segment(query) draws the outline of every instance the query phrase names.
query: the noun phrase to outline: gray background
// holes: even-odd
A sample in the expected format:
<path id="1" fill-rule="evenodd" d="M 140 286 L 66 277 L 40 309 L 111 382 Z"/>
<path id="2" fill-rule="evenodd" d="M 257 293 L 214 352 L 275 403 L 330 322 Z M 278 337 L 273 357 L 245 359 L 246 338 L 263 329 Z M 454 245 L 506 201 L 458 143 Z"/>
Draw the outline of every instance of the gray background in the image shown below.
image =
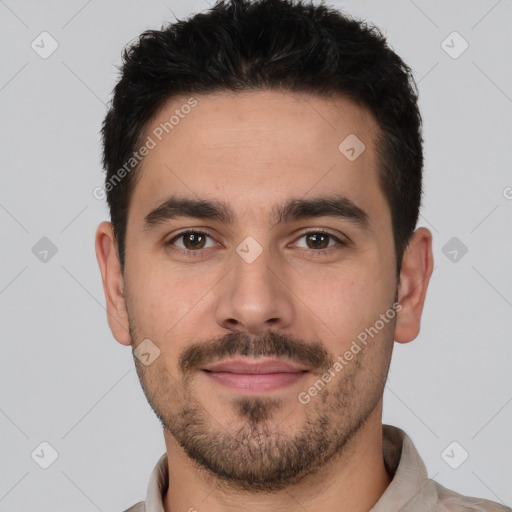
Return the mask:
<path id="1" fill-rule="evenodd" d="M 209 7 L 205 0 L 89 1 L 28 1 L 0 0 L 0 132 L 2 185 L 0 189 L 0 219 L 2 238 L 0 285 L 1 337 L 0 364 L 0 511 L 119 511 L 144 498 L 149 475 L 159 456 L 165 451 L 162 432 L 140 389 L 129 348 L 117 344 L 107 326 L 102 287 L 92 242 L 97 224 L 109 216 L 105 203 L 94 198 L 92 189 L 102 185 L 99 130 L 116 76 L 122 47 L 144 30 Z M 423 457 L 430 477 L 461 493 L 512 504 L 512 414 L 511 341 L 512 295 L 512 163 L 511 159 L 512 75 L 510 52 L 512 45 L 512 0 L 453 1 L 397 0 L 331 2 L 380 26 L 397 52 L 413 69 L 419 85 L 426 154 L 424 205 L 420 222 L 434 233 L 435 268 L 427 297 L 421 334 L 412 344 L 396 345 L 385 397 L 384 422 L 405 428 Z M 30 455 L 45 440 L 60 454 L 48 469 L 42 469 Z M 45 30 L 58 42 L 58 49 L 44 60 L 30 45 Z M 441 454 L 455 440 L 470 456 L 457 470 L 451 468 Z M 46 236 L 58 250 L 41 261 L 39 240 Z M 461 450 L 457 445 L 449 462 L 460 462 Z M 459 57 L 464 41 L 451 33 L 456 30 L 470 46 Z M 445 245 L 455 236 L 460 247 Z M 461 243 L 469 250 L 463 256 Z"/>

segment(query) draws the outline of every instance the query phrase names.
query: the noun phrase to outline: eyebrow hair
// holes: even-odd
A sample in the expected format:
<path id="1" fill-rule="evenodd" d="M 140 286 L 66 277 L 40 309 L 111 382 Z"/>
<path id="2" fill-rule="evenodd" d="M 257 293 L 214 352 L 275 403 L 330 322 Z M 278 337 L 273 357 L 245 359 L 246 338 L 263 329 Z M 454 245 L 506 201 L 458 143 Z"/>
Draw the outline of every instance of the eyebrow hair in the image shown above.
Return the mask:
<path id="1" fill-rule="evenodd" d="M 271 221 L 273 225 L 311 218 L 324 217 L 342 218 L 352 222 L 364 229 L 369 229 L 370 221 L 368 214 L 346 197 L 338 195 L 330 195 L 308 199 L 292 199 L 287 201 L 282 205 L 275 206 L 271 212 Z M 149 230 L 158 225 L 177 218 L 186 217 L 204 220 L 215 220 L 225 224 L 233 224 L 236 217 L 229 204 L 215 200 L 184 198 L 172 196 L 146 215 L 144 219 L 144 230 Z"/>
<path id="2" fill-rule="evenodd" d="M 154 226 L 179 217 L 187 217 L 208 220 L 216 220 L 226 224 L 232 224 L 234 221 L 234 216 L 230 207 L 221 202 L 212 200 L 183 198 L 172 196 L 144 217 L 144 229 L 149 230 Z"/>
<path id="3" fill-rule="evenodd" d="M 356 205 L 347 197 L 336 195 L 325 196 L 308 199 L 293 199 L 288 201 L 282 206 L 275 207 L 273 211 L 273 222 L 276 224 L 288 222 L 294 220 L 301 220 L 309 218 L 324 217 L 329 217 L 345 219 L 351 221 L 364 229 L 369 229 L 370 221 L 368 214 Z"/>

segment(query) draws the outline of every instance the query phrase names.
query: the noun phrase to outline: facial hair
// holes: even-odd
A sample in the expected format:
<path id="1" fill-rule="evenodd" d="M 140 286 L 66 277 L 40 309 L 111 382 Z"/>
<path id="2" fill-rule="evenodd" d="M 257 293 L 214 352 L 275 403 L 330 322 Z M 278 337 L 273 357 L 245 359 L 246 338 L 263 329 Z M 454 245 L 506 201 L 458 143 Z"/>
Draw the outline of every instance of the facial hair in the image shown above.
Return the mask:
<path id="1" fill-rule="evenodd" d="M 308 405 L 302 405 L 297 399 L 297 406 L 304 409 L 304 417 L 300 425 L 290 428 L 285 419 L 280 422 L 275 421 L 276 414 L 289 404 L 289 399 L 259 396 L 238 396 L 232 402 L 234 418 L 232 428 L 226 429 L 208 412 L 207 408 L 194 393 L 193 382 L 202 365 L 230 357 L 271 357 L 306 366 L 319 377 L 334 365 L 334 358 L 318 343 L 305 342 L 295 337 L 278 332 L 268 331 L 256 337 L 237 331 L 209 341 L 189 345 L 179 357 L 178 371 L 174 376 L 166 366 L 164 358 L 159 356 L 148 368 L 134 357 L 141 385 L 148 401 L 163 426 L 194 462 L 216 481 L 234 490 L 250 492 L 276 492 L 299 482 L 307 476 L 316 473 L 335 457 L 340 456 L 354 441 L 382 397 L 392 352 L 394 323 L 390 323 L 344 366 Z M 134 327 L 130 321 L 131 340 L 138 340 Z"/>

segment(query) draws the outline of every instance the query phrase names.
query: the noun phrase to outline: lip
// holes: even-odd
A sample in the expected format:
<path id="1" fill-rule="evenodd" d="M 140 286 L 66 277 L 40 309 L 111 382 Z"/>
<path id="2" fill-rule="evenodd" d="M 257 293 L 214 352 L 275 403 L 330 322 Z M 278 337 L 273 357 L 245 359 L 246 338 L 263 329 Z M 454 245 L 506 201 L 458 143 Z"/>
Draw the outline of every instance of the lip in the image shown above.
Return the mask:
<path id="1" fill-rule="evenodd" d="M 285 361 L 272 359 L 261 360 L 261 358 L 257 360 L 239 359 L 225 360 L 209 365 L 202 369 L 204 374 L 211 380 L 229 388 L 246 392 L 259 392 L 272 391 L 292 384 L 296 382 L 309 372 L 307 369 Z"/>
<path id="2" fill-rule="evenodd" d="M 224 360 L 204 367 L 203 370 L 214 372 L 226 372 L 240 374 L 260 374 L 283 373 L 296 373 L 304 371 L 307 371 L 307 368 L 295 365 L 286 361 L 274 359 L 242 359 L 238 359 Z"/>

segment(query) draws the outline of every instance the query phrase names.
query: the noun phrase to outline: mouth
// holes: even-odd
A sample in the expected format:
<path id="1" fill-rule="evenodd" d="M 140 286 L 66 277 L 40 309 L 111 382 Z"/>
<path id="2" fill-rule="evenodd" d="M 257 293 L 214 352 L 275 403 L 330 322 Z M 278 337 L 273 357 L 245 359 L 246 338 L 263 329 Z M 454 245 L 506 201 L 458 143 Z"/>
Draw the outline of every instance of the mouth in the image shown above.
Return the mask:
<path id="1" fill-rule="evenodd" d="M 301 379 L 308 373 L 308 369 L 285 361 L 272 359 L 256 359 L 240 358 L 238 359 L 225 360 L 207 366 L 201 369 L 209 380 L 232 389 L 240 391 L 262 393 L 260 392 L 271 391 L 291 385 Z"/>

